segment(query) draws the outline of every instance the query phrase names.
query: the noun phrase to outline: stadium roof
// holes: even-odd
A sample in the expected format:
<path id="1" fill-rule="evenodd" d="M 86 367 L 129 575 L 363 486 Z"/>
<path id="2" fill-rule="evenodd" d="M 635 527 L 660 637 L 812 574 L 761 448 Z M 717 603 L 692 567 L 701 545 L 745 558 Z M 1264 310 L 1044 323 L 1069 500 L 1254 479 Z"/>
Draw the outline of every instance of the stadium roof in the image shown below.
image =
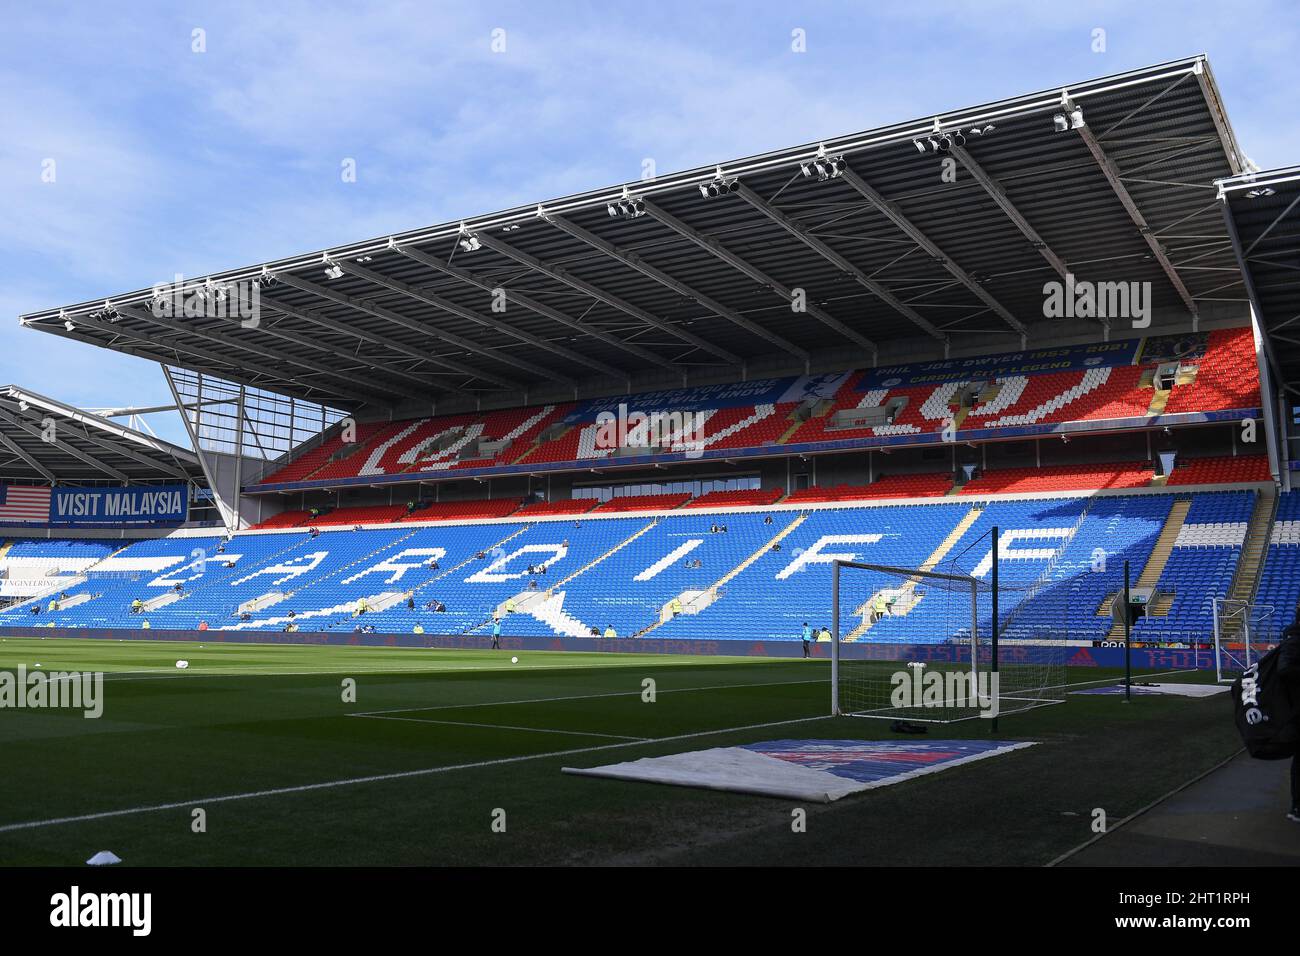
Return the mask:
<path id="1" fill-rule="evenodd" d="M 1220 300 L 1245 305 L 1245 294 L 1212 183 L 1245 168 L 1204 56 L 1196 57 L 814 143 L 186 281 L 185 300 L 215 302 L 240 290 L 261 295 L 259 321 L 160 315 L 153 287 L 22 316 L 20 322 L 47 332 L 336 407 L 389 406 L 453 397 L 449 405 L 596 389 L 620 390 L 655 374 L 663 382 L 791 362 L 865 366 L 911 342 L 912 352 L 1008 348 L 1061 337 L 1062 325 L 1043 316 L 1043 283 L 1071 273 L 1083 281 L 1150 281 L 1156 306 L 1186 316 Z M 820 155 L 845 165 L 825 180 L 800 168 Z M 505 289 L 505 312 L 493 310 L 496 289 Z M 948 157 L 956 161 L 954 182 L 942 175 Z M 721 174 L 722 195 L 702 195 Z M 801 314 L 791 307 L 803 291 L 809 304 Z"/>
<path id="2" fill-rule="evenodd" d="M 1300 395 L 1300 166 L 1247 174 L 1222 181 L 1220 187 L 1240 263 L 1246 275 L 1246 284 L 1260 324 L 1267 334 L 1271 358 L 1285 385 L 1295 395 Z"/>
<path id="3" fill-rule="evenodd" d="M 13 385 L 0 387 L 0 479 L 72 484 L 87 482 L 169 482 L 201 480 L 202 470 L 197 456 L 181 447 L 31 391 Z"/>

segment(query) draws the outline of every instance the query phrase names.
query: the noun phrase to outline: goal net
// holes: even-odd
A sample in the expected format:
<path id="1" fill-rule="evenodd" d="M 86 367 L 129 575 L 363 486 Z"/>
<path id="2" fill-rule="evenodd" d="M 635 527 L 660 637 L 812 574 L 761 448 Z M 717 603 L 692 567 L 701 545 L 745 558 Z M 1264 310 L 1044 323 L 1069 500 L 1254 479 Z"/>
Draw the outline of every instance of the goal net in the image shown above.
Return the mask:
<path id="1" fill-rule="evenodd" d="M 1280 640 L 1282 624 L 1274 606 L 1216 597 L 1213 604 L 1214 647 L 1216 678 L 1219 683 L 1231 682 Z"/>
<path id="2" fill-rule="evenodd" d="M 835 562 L 833 573 L 832 713 L 842 715 L 943 723 L 1012 714 L 1063 701 L 1073 588 L 1053 567 L 1033 575 L 1006 574 L 997 558 L 996 528 L 954 556 L 928 567 L 912 568 L 844 561 Z"/>

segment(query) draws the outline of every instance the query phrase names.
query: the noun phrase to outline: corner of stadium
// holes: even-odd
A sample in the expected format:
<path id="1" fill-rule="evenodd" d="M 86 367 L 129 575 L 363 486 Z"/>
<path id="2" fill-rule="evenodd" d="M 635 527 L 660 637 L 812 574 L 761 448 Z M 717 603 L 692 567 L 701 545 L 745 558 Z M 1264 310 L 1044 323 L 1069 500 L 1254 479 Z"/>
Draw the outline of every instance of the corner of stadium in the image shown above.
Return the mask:
<path id="1" fill-rule="evenodd" d="M 172 402 L 86 409 L 61 402 L 57 382 L 0 388 L 0 673 L 102 673 L 104 716 L 35 710 L 12 717 L 3 739 L 12 757 L 43 769 L 0 788 L 0 861 L 66 867 L 105 847 L 137 866 L 641 864 L 692 865 L 1296 866 L 1300 853 L 1279 765 L 1248 761 L 1225 707 L 1228 683 L 1277 644 L 1300 599 L 1300 168 L 1256 170 L 1240 148 L 1204 55 L 895 124 L 330 248 L 22 314 L 26 330 L 157 362 Z M 990 714 L 928 683 L 993 686 Z M 163 441 L 143 421 L 163 411 L 180 415 L 187 442 Z M 196 806 L 221 839 L 179 839 Z M 521 837 L 495 837 L 488 824 L 503 806 Z M 852 791 L 820 790 L 839 762 Z M 791 840 L 791 808 L 807 813 L 807 833 Z"/>

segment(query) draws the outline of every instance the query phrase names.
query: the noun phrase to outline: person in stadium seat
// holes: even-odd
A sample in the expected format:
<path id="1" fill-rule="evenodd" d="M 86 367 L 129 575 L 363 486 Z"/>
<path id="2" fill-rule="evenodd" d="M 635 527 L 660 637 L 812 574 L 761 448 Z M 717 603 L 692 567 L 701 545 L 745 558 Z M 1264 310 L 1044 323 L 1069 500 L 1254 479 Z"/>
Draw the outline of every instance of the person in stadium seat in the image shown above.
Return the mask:
<path id="1" fill-rule="evenodd" d="M 763 522 L 765 525 L 769 525 L 773 524 L 773 519 L 771 515 L 766 515 Z"/>
<path id="2" fill-rule="evenodd" d="M 612 624 L 608 624 L 603 634 L 604 638 L 617 638 L 618 634 Z"/>
<path id="3" fill-rule="evenodd" d="M 421 634 L 425 633 L 425 630 L 421 624 L 417 623 L 413 629 L 413 634 Z"/>
<path id="4" fill-rule="evenodd" d="M 679 598 L 674 597 L 670 603 L 670 613 L 674 618 L 683 612 L 683 607 Z"/>
<path id="5" fill-rule="evenodd" d="M 239 613 L 239 617 L 241 621 L 247 621 L 251 620 L 251 612 L 245 610 Z"/>
<path id="6" fill-rule="evenodd" d="M 318 537 L 321 533 L 319 529 L 313 526 L 310 530 L 310 537 L 314 539 Z"/>
<path id="7" fill-rule="evenodd" d="M 197 629 L 200 631 L 205 631 L 209 629 L 209 623 L 205 620 L 201 620 L 198 625 Z"/>
<path id="8" fill-rule="evenodd" d="M 414 610 L 416 606 L 416 603 L 412 592 L 408 592 L 406 605 L 409 610 Z"/>
<path id="9" fill-rule="evenodd" d="M 142 621 L 141 628 L 146 630 L 151 628 L 150 622 L 146 619 Z"/>
<path id="10" fill-rule="evenodd" d="M 500 618 L 494 615 L 492 629 L 492 649 L 500 649 L 501 624 Z"/>
<path id="11" fill-rule="evenodd" d="M 30 613 L 35 615 L 39 614 L 41 609 L 39 603 L 35 603 L 30 608 Z"/>
<path id="12" fill-rule="evenodd" d="M 509 598 L 505 603 L 505 610 L 507 614 L 514 613 L 516 604 L 513 598 Z"/>
<path id="13" fill-rule="evenodd" d="M 436 571 L 440 569 L 439 562 L 435 559 L 430 561 L 428 565 L 428 569 L 432 571 Z"/>
<path id="14" fill-rule="evenodd" d="M 132 613 L 140 614 L 143 609 L 143 602 L 138 598 L 132 600 L 130 607 Z"/>
<path id="15" fill-rule="evenodd" d="M 296 622 L 290 621 L 284 626 L 283 631 L 287 633 L 293 633 L 298 631 L 298 626 Z"/>
<path id="16" fill-rule="evenodd" d="M 830 642 L 832 639 L 832 633 L 828 627 L 823 626 L 818 635 L 818 641 L 823 642 Z"/>
<path id="17" fill-rule="evenodd" d="M 593 637 L 600 637 L 600 632 L 599 628 L 595 626 L 591 626 L 589 629 L 589 635 Z"/>

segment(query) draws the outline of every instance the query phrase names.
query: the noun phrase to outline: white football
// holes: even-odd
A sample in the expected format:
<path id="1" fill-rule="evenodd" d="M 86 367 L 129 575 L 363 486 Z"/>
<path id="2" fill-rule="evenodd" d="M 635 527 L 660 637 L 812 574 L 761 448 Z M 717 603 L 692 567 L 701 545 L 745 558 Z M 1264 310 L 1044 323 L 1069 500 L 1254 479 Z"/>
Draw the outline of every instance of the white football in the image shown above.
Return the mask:
<path id="1" fill-rule="evenodd" d="M 512 657 L 511 660 L 512 664 L 517 664 L 518 662 L 518 658 L 516 657 Z"/>
<path id="2" fill-rule="evenodd" d="M 188 660 L 178 660 L 175 666 L 179 669 L 183 669 L 188 668 L 189 664 Z"/>

